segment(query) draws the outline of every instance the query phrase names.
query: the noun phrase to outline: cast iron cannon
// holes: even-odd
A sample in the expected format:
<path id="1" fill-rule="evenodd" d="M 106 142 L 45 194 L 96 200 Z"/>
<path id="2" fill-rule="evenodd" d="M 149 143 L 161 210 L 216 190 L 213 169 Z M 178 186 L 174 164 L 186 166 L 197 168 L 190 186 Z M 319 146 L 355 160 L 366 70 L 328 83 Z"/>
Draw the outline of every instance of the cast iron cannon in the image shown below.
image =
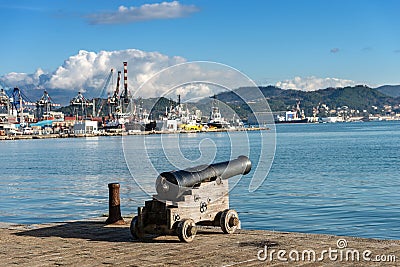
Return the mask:
<path id="1" fill-rule="evenodd" d="M 227 179 L 240 174 L 244 175 L 250 172 L 251 168 L 251 161 L 245 156 L 239 156 L 238 158 L 233 160 L 209 165 L 201 165 L 183 170 L 164 172 L 159 175 L 156 181 L 156 188 L 159 200 L 177 200 L 182 195 L 194 186 L 203 182 L 210 182 L 219 179 Z"/>
<path id="2" fill-rule="evenodd" d="M 214 226 L 221 227 L 224 233 L 232 234 L 236 229 L 240 229 L 240 223 L 238 215 L 236 211 L 229 208 L 229 192 L 228 179 L 237 175 L 244 175 L 249 173 L 251 169 L 251 163 L 247 156 L 240 156 L 234 160 L 208 165 L 202 165 L 186 169 L 161 173 L 156 180 L 156 187 L 157 195 L 154 195 L 152 200 L 145 202 L 145 207 L 138 207 L 138 215 L 133 218 L 131 223 L 130 230 L 133 237 L 137 239 L 141 239 L 148 235 L 177 235 L 181 241 L 188 242 L 192 241 L 197 232 L 197 229 L 203 226 Z"/>

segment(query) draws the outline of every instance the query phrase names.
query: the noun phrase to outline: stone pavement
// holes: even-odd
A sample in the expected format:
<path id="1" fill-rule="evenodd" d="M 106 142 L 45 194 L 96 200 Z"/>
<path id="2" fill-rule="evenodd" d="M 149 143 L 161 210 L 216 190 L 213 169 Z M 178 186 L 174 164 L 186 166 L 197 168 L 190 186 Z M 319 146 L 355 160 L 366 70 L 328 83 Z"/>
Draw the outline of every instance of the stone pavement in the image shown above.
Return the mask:
<path id="1" fill-rule="evenodd" d="M 380 240 L 310 234 L 244 230 L 240 230 L 231 235 L 224 235 L 220 229 L 199 231 L 192 243 L 180 243 L 176 236 L 163 236 L 141 242 L 132 239 L 129 230 L 129 225 L 117 226 L 104 226 L 103 219 L 50 224 L 32 225 L 14 225 L 0 224 L 0 266 L 327 266 L 400 266 L 400 241 L 394 240 Z M 368 261 L 368 259 L 376 260 L 378 255 L 386 261 Z M 363 252 L 368 256 L 363 259 Z M 312 259 L 315 251 L 315 260 Z M 359 256 L 359 262 L 357 258 L 357 251 Z M 268 257 L 264 256 L 267 251 Z M 318 260 L 323 257 L 323 261 Z"/>

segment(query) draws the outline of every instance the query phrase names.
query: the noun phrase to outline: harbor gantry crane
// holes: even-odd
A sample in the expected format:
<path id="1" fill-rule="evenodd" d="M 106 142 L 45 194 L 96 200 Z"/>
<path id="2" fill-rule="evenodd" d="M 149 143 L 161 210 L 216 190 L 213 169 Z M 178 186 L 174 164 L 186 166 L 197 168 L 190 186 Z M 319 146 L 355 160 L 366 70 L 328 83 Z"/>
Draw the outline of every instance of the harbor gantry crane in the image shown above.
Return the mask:
<path id="1" fill-rule="evenodd" d="M 38 119 L 44 118 L 44 117 L 48 116 L 52 109 L 52 107 L 58 107 L 61 105 L 57 104 L 53 103 L 53 102 L 47 91 L 45 90 L 42 96 L 36 103 L 36 114 Z"/>
<path id="2" fill-rule="evenodd" d="M 9 117 L 11 114 L 11 104 L 10 99 L 6 93 L 3 88 L 2 88 L 0 92 L 0 123 L 2 123 L 7 122 Z"/>
<path id="3" fill-rule="evenodd" d="M 23 107 L 23 100 L 20 89 L 16 87 L 15 87 L 12 93 L 11 100 L 11 112 L 13 115 L 17 115 L 17 119 L 20 124 L 24 124 Z"/>
<path id="4" fill-rule="evenodd" d="M 75 115 L 78 120 L 81 115 L 82 119 L 83 119 L 87 117 L 87 111 L 88 107 L 93 105 L 93 103 L 84 97 L 82 93 L 78 91 L 78 95 L 71 100 L 70 103 L 74 110 L 74 117 Z"/>
<path id="5" fill-rule="evenodd" d="M 7 92 L 3 89 L 0 90 L 0 120 L 4 121 L 8 118 L 12 117 L 16 118 L 18 123 L 20 123 L 23 128 L 26 124 L 25 122 L 28 122 L 34 119 L 33 112 L 35 104 L 16 86 L 12 91 Z"/>
<path id="6" fill-rule="evenodd" d="M 1 89 L 0 92 L 0 114 L 5 115 L 11 115 L 11 106 L 10 99 L 4 90 L 5 89 Z"/>
<path id="7" fill-rule="evenodd" d="M 95 110 L 97 111 L 95 115 L 97 116 L 95 117 L 99 117 L 104 106 L 108 101 L 107 96 L 107 89 L 109 86 L 113 76 L 114 69 L 112 68 L 106 79 L 101 91 L 98 99 L 97 100 L 97 104 L 94 106 L 96 107 Z"/>

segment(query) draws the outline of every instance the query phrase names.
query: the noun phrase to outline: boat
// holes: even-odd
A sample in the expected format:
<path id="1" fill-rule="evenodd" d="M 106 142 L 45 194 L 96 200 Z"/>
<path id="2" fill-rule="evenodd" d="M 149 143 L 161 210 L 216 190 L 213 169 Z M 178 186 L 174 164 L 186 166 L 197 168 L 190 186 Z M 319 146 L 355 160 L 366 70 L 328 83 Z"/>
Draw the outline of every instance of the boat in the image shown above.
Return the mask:
<path id="1" fill-rule="evenodd" d="M 124 124 L 125 130 L 129 132 L 129 131 L 133 132 L 142 131 L 153 131 L 157 130 L 157 122 L 152 120 L 147 122 L 139 121 L 135 121 L 127 122 Z"/>
<path id="2" fill-rule="evenodd" d="M 277 115 L 275 118 L 275 123 L 279 124 L 284 123 L 308 123 L 308 118 L 306 118 L 304 114 L 304 110 L 301 110 L 300 107 L 300 101 L 297 101 L 297 104 L 295 109 L 291 111 L 286 111 L 284 116 L 282 115 Z"/>
<path id="3" fill-rule="evenodd" d="M 219 128 L 217 129 L 226 128 L 230 128 L 230 126 L 229 122 L 225 121 L 223 117 L 222 117 L 218 106 L 217 105 L 215 96 L 213 97 L 214 99 L 212 109 L 209 120 L 207 124 L 208 127 L 213 128 Z"/>
<path id="4" fill-rule="evenodd" d="M 308 119 L 306 118 L 304 118 L 298 117 L 296 112 L 288 111 L 286 113 L 285 111 L 285 116 L 280 116 L 279 114 L 276 118 L 275 123 L 308 123 Z"/>

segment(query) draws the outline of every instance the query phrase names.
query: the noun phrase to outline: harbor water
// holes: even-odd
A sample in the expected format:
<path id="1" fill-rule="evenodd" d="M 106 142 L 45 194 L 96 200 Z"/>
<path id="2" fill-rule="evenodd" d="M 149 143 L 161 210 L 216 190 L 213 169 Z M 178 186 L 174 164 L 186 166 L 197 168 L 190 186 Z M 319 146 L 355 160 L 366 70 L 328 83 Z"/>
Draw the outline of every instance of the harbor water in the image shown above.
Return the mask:
<path id="1" fill-rule="evenodd" d="M 132 214 L 155 192 L 154 185 L 157 173 L 174 169 L 178 166 L 199 165 L 203 158 L 213 157 L 217 161 L 225 161 L 248 152 L 254 165 L 251 173 L 239 179 L 232 179 L 230 197 L 231 207 L 238 211 L 242 224 L 242 228 L 313 233 L 320 233 L 389 239 L 400 239 L 400 178 L 400 122 L 369 122 L 364 123 L 308 124 L 277 125 L 275 157 L 271 168 L 257 155 L 260 142 L 257 132 L 205 133 L 113 137 L 103 137 L 2 141 L 0 145 L 0 221 L 26 224 L 67 221 L 100 216 L 108 211 L 108 183 L 117 182 L 121 183 L 121 207 L 123 215 Z M 253 192 L 249 192 L 249 183 L 256 168 L 268 175 L 261 186 Z M 239 141 L 247 139 L 251 151 L 246 150 L 246 142 Z M 240 140 L 232 144 L 239 148 L 231 149 L 232 140 Z"/>

